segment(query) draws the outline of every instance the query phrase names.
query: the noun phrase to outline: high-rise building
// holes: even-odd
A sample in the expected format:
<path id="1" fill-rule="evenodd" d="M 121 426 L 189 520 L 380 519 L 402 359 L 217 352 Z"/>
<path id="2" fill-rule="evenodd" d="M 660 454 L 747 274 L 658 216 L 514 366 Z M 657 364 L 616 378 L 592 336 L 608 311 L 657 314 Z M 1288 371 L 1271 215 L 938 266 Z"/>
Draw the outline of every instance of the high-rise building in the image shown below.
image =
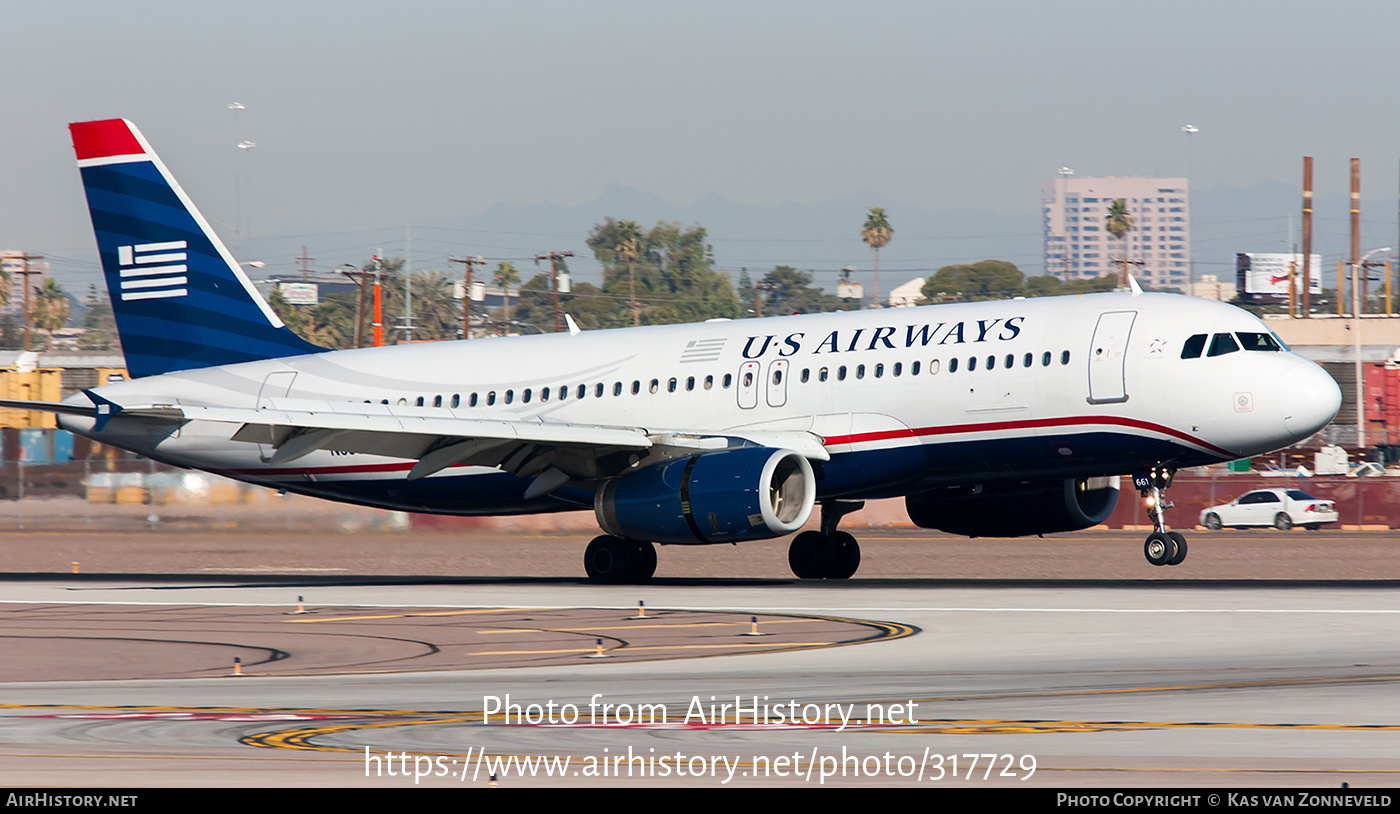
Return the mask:
<path id="1" fill-rule="evenodd" d="M 1124 253 L 1130 262 L 1129 271 L 1146 285 L 1186 289 L 1190 283 L 1190 225 L 1188 183 L 1186 178 L 1116 177 L 1076 177 L 1066 169 L 1057 178 L 1041 183 L 1043 254 L 1046 273 L 1067 280 L 1121 273 Z M 1123 199 L 1134 224 L 1123 241 L 1111 236 L 1105 223 L 1109 208 L 1116 199 Z"/>
<path id="2" fill-rule="evenodd" d="M 10 277 L 10 285 L 7 298 L 0 305 L 0 313 L 21 314 L 26 276 L 21 273 L 26 267 L 23 258 L 27 252 L 18 250 L 0 250 L 0 266 Z M 36 275 L 31 275 L 27 281 L 31 288 L 31 298 L 33 290 L 44 285 L 44 278 L 48 276 L 49 266 L 47 260 L 30 260 L 27 267 L 32 272 L 40 272 Z"/>

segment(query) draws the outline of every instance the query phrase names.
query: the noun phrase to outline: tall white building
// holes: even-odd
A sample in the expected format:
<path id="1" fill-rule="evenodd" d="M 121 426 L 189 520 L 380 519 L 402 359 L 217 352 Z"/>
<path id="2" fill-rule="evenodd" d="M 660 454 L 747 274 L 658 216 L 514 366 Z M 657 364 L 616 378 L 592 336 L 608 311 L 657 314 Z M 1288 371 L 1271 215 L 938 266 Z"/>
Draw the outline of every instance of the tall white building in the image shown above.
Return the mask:
<path id="1" fill-rule="evenodd" d="M 1144 283 L 1158 287 L 1176 286 L 1184 290 L 1190 285 L 1190 225 L 1188 183 L 1186 178 L 1114 177 L 1076 177 L 1064 170 L 1057 178 L 1041 183 L 1043 254 L 1046 273 L 1067 280 L 1121 273 L 1124 250 L 1132 264 L 1128 270 Z M 1104 224 L 1111 203 L 1119 198 L 1125 201 L 1134 226 L 1122 241 L 1109 234 Z"/>
<path id="2" fill-rule="evenodd" d="M 27 252 L 16 250 L 0 250 L 0 266 L 10 277 L 10 288 L 6 302 L 0 305 L 0 313 L 20 314 L 23 310 L 24 288 L 27 278 L 20 272 L 26 267 L 22 258 Z M 38 271 L 39 275 L 31 275 L 27 282 L 31 287 L 31 299 L 34 290 L 43 286 L 44 280 L 48 275 L 49 265 L 47 260 L 33 260 L 28 263 L 28 268 L 31 272 Z"/>

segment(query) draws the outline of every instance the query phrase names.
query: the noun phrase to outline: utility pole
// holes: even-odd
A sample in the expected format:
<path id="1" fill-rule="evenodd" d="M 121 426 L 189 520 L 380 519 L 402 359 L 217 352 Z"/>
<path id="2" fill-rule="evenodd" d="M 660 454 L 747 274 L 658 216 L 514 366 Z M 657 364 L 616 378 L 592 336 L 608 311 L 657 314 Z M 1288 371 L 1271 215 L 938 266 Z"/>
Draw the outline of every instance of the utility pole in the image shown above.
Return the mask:
<path id="1" fill-rule="evenodd" d="M 293 259 L 300 261 L 303 282 L 308 282 L 310 270 L 308 264 L 316 259 L 307 256 L 307 248 L 304 244 L 301 255 Z"/>
<path id="2" fill-rule="evenodd" d="M 574 256 L 572 252 L 556 252 L 552 251 L 538 255 L 533 259 L 537 261 L 546 259 L 550 261 L 551 269 L 551 285 L 553 296 L 555 332 L 561 332 L 563 328 L 562 315 L 559 293 L 557 270 L 557 264 L 562 258 Z"/>
<path id="3" fill-rule="evenodd" d="M 1310 318 L 1310 293 L 1312 269 L 1311 264 L 1312 241 L 1313 191 L 1313 156 L 1304 156 L 1304 164 L 1302 226 L 1302 253 L 1303 273 L 1301 318 Z M 1316 273 L 1321 276 L 1322 270 L 1317 268 Z"/>
<path id="4" fill-rule="evenodd" d="M 1359 158 L 1351 158 L 1351 167 L 1350 215 L 1351 231 L 1351 263 L 1353 267 L 1353 274 L 1352 283 L 1354 289 L 1357 284 L 1356 269 L 1360 256 L 1360 197 Z M 1361 292 L 1359 303 L 1362 310 L 1355 313 L 1359 314 L 1364 313 L 1366 305 L 1366 282 L 1364 277 L 1360 280 Z M 1357 298 L 1353 295 L 1353 308 L 1356 308 Z"/>
<path id="5" fill-rule="evenodd" d="M 463 339 L 470 339 L 471 319 L 471 294 L 473 271 L 473 267 L 477 265 L 485 265 L 485 258 L 480 256 L 473 257 L 469 256 L 463 259 L 449 258 L 449 262 L 463 264 L 465 268 L 463 307 L 463 324 L 462 333 Z"/>
<path id="6" fill-rule="evenodd" d="M 356 268 L 352 266 L 352 270 L 341 270 L 342 274 L 353 280 L 357 286 L 358 292 L 356 316 L 356 328 L 354 340 L 356 349 L 364 346 L 366 302 L 366 296 L 370 271 Z"/>
<path id="7" fill-rule="evenodd" d="M 23 278 L 23 314 L 24 336 L 24 351 L 31 351 L 31 285 L 28 280 L 31 275 L 44 273 L 36 269 L 31 270 L 29 264 L 30 260 L 40 260 L 45 258 L 39 255 L 30 255 L 26 252 L 16 259 L 22 260 L 23 268 L 17 272 Z"/>

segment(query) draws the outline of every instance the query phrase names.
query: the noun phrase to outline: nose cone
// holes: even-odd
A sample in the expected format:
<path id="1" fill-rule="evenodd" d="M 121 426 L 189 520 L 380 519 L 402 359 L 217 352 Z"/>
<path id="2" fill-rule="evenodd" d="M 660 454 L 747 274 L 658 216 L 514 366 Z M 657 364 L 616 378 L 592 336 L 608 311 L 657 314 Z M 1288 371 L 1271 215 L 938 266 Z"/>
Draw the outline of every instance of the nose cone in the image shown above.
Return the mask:
<path id="1" fill-rule="evenodd" d="M 1279 402 L 1282 409 L 1284 425 L 1295 441 L 1304 439 L 1319 431 L 1335 417 L 1342 403 L 1342 393 L 1334 379 L 1319 366 L 1309 361 L 1301 361 L 1288 370 L 1279 381 Z"/>

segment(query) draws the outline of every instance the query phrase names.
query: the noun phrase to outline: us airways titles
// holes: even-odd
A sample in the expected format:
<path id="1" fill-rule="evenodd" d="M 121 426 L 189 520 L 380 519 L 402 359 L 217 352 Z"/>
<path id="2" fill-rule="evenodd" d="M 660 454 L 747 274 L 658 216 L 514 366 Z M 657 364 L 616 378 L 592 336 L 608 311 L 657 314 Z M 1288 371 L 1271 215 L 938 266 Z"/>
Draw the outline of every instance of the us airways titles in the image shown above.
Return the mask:
<path id="1" fill-rule="evenodd" d="M 1012 318 L 903 326 L 903 334 L 899 326 L 888 326 L 831 331 L 812 346 L 811 354 L 833 353 L 890 349 L 908 348 L 936 345 L 977 343 L 1014 340 L 1021 332 L 1025 317 L 1017 316 Z M 768 353 L 787 358 L 802 351 L 805 343 L 811 343 L 814 338 L 803 332 L 795 332 L 780 338 L 775 334 L 749 336 L 742 351 L 745 359 L 761 358 Z"/>

